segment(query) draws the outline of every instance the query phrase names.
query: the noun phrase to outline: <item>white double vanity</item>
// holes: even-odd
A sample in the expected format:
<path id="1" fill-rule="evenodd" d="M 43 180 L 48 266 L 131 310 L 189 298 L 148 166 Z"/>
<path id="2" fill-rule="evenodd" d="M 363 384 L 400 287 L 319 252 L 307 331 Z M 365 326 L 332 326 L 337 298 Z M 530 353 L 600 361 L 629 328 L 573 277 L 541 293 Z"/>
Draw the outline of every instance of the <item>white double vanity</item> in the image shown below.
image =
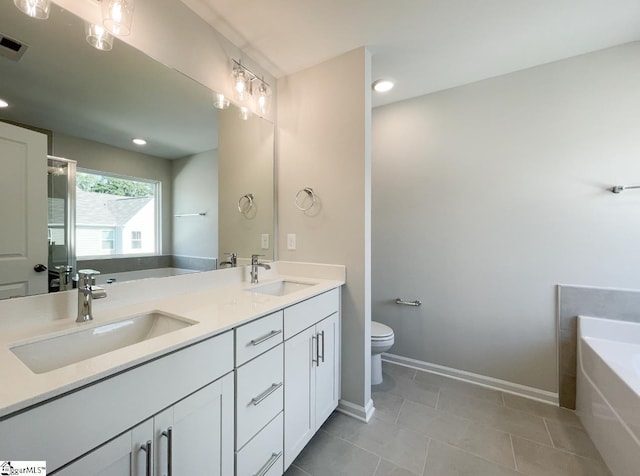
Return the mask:
<path id="1" fill-rule="evenodd" d="M 261 271 L 260 285 L 247 284 L 248 268 L 242 268 L 118 284 L 107 287 L 107 298 L 94 303 L 94 320 L 83 324 L 75 323 L 76 291 L 0 302 L 0 459 L 46 461 L 48 474 L 71 475 L 252 475 L 281 475 L 337 406 L 340 393 L 340 288 L 346 280 L 343 266 L 275 262 L 270 271 Z"/>

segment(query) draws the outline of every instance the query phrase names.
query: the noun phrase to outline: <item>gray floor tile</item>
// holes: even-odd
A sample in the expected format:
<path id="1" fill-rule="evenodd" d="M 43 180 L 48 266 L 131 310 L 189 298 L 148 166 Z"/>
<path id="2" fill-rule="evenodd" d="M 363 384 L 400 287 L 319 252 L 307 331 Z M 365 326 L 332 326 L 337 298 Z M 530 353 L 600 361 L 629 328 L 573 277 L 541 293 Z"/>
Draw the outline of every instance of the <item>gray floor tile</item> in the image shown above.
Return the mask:
<path id="1" fill-rule="evenodd" d="M 320 430 L 303 450 L 293 463 L 299 468 L 314 476 L 373 476 L 379 461 L 379 457 L 350 443 L 330 435 L 324 431 Z"/>
<path id="2" fill-rule="evenodd" d="M 438 399 L 439 387 L 433 385 L 429 383 L 415 380 L 402 371 L 400 374 L 383 372 L 383 383 L 372 387 L 372 393 L 376 394 L 384 392 L 399 396 L 405 399 L 431 406 L 435 406 Z"/>
<path id="3" fill-rule="evenodd" d="M 508 433 L 496 430 L 474 421 L 456 416 L 436 409 L 411 402 L 406 402 L 398 420 L 398 425 L 404 426 L 431 438 L 456 446 L 466 451 L 503 466 L 514 468 L 514 462 L 510 438 Z"/>
<path id="4" fill-rule="evenodd" d="M 569 425 L 547 420 L 547 426 L 553 442 L 554 447 L 566 450 L 579 455 L 601 461 L 601 456 L 593 443 L 584 429 Z"/>
<path id="5" fill-rule="evenodd" d="M 375 387 L 372 387 L 372 399 L 374 403 L 375 410 L 374 417 L 381 420 L 391 423 L 395 423 L 402 407 L 404 401 L 403 397 L 389 392 L 375 391 Z"/>
<path id="6" fill-rule="evenodd" d="M 513 437 L 513 444 L 518 470 L 523 473 L 530 476 L 610 476 L 610 472 L 603 463 L 569 453 L 517 437 Z"/>
<path id="7" fill-rule="evenodd" d="M 437 407 L 438 409 L 461 417 L 470 419 L 486 425 L 492 428 L 536 441 L 551 446 L 550 438 L 542 418 L 529 413 L 473 398 L 462 397 L 459 393 L 442 389 Z"/>
<path id="8" fill-rule="evenodd" d="M 511 469 L 502 467 L 457 448 L 435 440 L 433 440 L 430 446 L 425 469 L 424 476 L 517 476 L 519 473 Z"/>
<path id="9" fill-rule="evenodd" d="M 373 419 L 367 424 L 335 412 L 323 426 L 323 430 L 332 435 L 345 440 L 363 449 L 375 454 L 400 467 L 415 473 L 422 472 L 429 442 L 428 438 L 402 426 L 388 423 L 379 420 Z"/>
<path id="10" fill-rule="evenodd" d="M 292 464 L 287 470 L 284 474 L 284 476 L 313 476 L 308 473 L 304 471 L 296 466 Z"/>
<path id="11" fill-rule="evenodd" d="M 423 472 L 415 473 L 411 472 L 403 468 L 400 468 L 390 462 L 385 460 L 381 460 L 379 465 L 376 471 L 374 476 L 420 476 Z"/>
<path id="12" fill-rule="evenodd" d="M 502 394 L 500 391 L 488 388 L 443 376 L 426 372 L 418 372 L 415 377 L 415 381 L 427 384 L 442 389 L 446 389 L 450 392 L 456 392 L 467 397 L 471 397 L 490 402 L 499 405 L 503 404 Z"/>
<path id="13" fill-rule="evenodd" d="M 504 399 L 505 405 L 510 408 L 527 412 L 550 420 L 559 421 L 572 426 L 582 427 L 580 422 L 574 411 L 549 404 L 510 394 L 504 393 Z"/>

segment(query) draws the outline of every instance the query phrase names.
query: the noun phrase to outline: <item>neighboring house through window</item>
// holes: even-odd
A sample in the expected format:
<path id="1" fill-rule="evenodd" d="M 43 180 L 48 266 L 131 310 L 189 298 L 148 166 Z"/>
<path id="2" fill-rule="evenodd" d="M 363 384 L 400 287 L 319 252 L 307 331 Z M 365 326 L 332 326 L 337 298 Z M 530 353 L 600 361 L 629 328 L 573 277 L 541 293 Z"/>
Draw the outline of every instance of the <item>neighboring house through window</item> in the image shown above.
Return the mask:
<path id="1" fill-rule="evenodd" d="M 159 229 L 160 223 L 158 211 L 159 195 L 159 183 L 128 177 L 114 176 L 102 173 L 83 170 L 77 173 L 76 214 L 76 251 L 78 257 L 121 256 L 125 255 L 158 254 Z"/>

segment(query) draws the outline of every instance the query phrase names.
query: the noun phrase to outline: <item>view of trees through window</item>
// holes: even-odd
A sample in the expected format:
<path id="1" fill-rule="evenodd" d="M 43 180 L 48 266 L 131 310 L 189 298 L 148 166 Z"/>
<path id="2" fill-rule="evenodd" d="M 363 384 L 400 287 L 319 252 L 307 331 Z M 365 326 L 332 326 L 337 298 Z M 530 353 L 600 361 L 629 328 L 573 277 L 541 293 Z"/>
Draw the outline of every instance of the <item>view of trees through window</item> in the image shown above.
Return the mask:
<path id="1" fill-rule="evenodd" d="M 157 238 L 158 234 L 157 198 L 160 184 L 139 179 L 114 176 L 84 170 L 77 173 L 76 188 L 76 253 L 80 257 L 114 256 L 136 254 L 158 254 Z"/>

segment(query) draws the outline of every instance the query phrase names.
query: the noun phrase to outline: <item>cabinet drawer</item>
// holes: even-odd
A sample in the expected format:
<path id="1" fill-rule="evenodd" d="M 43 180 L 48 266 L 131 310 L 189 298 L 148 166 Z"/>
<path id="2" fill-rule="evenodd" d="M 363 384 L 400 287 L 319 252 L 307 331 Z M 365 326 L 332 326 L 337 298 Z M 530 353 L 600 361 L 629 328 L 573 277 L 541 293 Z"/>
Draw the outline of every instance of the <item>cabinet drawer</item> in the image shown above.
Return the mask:
<path id="1" fill-rule="evenodd" d="M 236 370 L 236 448 L 240 448 L 283 409 L 283 345 L 281 344 Z"/>
<path id="2" fill-rule="evenodd" d="M 279 311 L 237 328 L 235 332 L 236 344 L 236 367 L 241 365 L 275 346 L 283 341 L 283 312 Z"/>
<path id="3" fill-rule="evenodd" d="M 284 470 L 283 465 L 282 445 L 283 439 L 283 414 L 281 413 L 273 420 L 241 450 L 236 455 L 237 460 L 236 462 L 237 476 L 252 476 L 259 474 L 266 476 L 278 476 L 282 475 Z"/>
<path id="4" fill-rule="evenodd" d="M 284 336 L 285 340 L 295 335 L 339 310 L 339 289 L 334 289 L 285 309 L 284 312 Z"/>

